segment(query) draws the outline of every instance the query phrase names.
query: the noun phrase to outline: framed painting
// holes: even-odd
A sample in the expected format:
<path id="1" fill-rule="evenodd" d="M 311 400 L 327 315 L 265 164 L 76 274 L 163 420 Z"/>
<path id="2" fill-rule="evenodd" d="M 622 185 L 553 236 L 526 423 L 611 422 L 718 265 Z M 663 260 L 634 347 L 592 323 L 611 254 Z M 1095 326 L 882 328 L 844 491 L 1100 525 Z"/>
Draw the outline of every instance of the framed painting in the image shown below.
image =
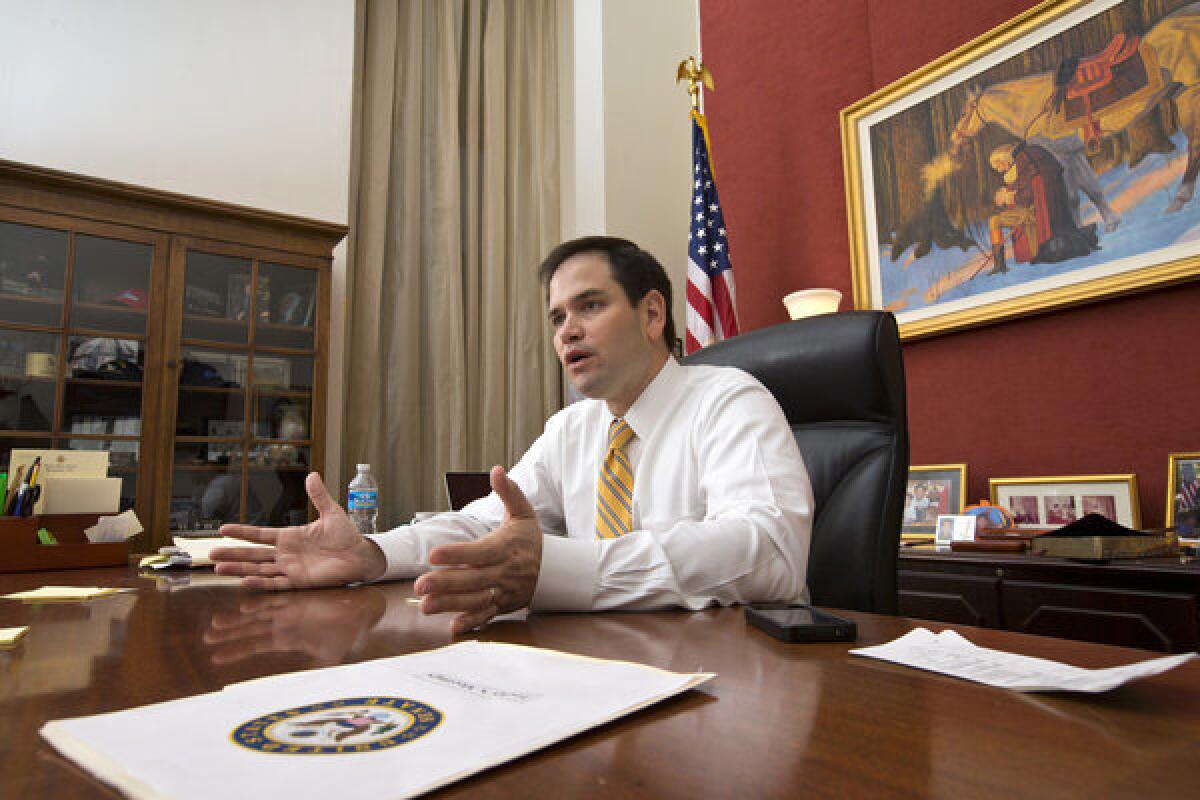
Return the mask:
<path id="1" fill-rule="evenodd" d="M 928 466 L 911 466 L 908 473 L 901 532 L 901 539 L 927 539 L 934 536 L 939 516 L 960 514 L 964 507 L 964 496 L 966 484 L 966 464 L 949 464 Z"/>
<path id="2" fill-rule="evenodd" d="M 1200 527 L 1200 452 L 1170 454 L 1168 466 L 1168 493 L 1165 519 L 1167 527 L 1177 526 L 1181 536 L 1196 537 Z"/>
<path id="3" fill-rule="evenodd" d="M 1136 476 L 1132 474 L 1109 475 L 1002 478 L 989 479 L 990 503 L 1008 509 L 1013 515 L 1016 528 L 1042 529 L 1062 527 L 1090 513 L 1096 513 L 1131 529 L 1138 529 L 1141 525 Z"/>
<path id="4" fill-rule="evenodd" d="M 1050 0 L 842 111 L 841 123 L 856 308 L 893 310 L 906 340 L 1183 281 L 1200 274 L 1200 201 L 1192 201 L 1200 159 L 1200 4 L 1183 0 Z"/>

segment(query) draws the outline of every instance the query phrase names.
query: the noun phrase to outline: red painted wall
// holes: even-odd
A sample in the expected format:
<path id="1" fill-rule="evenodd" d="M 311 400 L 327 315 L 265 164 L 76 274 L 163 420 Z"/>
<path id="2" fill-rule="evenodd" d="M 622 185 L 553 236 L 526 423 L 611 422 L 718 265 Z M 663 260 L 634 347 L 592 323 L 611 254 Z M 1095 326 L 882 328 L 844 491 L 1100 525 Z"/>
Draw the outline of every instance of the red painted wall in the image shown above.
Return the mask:
<path id="1" fill-rule="evenodd" d="M 747 330 L 786 320 L 780 297 L 795 289 L 827 285 L 844 291 L 843 309 L 851 307 L 852 295 L 838 116 L 840 109 L 1036 4 L 1026 0 L 700 0 L 703 57 L 714 73 L 716 89 L 706 97 L 715 164 L 737 277 L 740 319 Z M 1165 514 L 1167 453 L 1200 449 L 1193 408 L 1200 397 L 1200 375 L 1188 344 L 1200 298 L 1200 284 L 1190 284 L 909 343 L 905 347 L 913 464 L 968 463 L 968 498 L 986 497 L 988 477 L 1136 472 L 1144 526 L 1161 526 Z"/>

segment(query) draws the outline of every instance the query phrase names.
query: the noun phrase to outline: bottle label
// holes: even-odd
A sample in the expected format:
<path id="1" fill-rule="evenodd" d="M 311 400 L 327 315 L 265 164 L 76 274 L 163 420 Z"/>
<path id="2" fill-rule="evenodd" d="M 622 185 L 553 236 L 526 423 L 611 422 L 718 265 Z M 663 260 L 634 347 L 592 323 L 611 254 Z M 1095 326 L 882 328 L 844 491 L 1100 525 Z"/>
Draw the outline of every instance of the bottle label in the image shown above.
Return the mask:
<path id="1" fill-rule="evenodd" d="M 378 505 L 377 494 L 377 490 L 372 489 L 370 490 L 350 490 L 348 493 L 348 508 L 350 511 L 359 510 L 376 510 Z"/>

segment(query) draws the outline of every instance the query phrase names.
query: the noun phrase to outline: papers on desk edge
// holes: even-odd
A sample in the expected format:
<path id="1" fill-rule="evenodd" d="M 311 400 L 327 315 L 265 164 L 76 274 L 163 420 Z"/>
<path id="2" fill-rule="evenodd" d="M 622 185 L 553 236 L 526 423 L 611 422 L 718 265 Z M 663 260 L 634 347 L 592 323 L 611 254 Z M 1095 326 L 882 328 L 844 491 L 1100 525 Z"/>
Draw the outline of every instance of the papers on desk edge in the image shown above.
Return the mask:
<path id="1" fill-rule="evenodd" d="M 124 587 L 116 588 L 65 586 L 44 586 L 37 589 L 1 595 L 0 599 L 8 599 L 19 600 L 30 603 L 74 602 L 85 601 L 105 597 L 120 593 L 136 592 L 135 588 Z"/>
<path id="2" fill-rule="evenodd" d="M 106 714 L 47 722 L 40 733 L 57 751 L 132 798 L 233 799 L 276 797 L 285 786 L 289 800 L 410 798 L 504 763 L 639 710 L 713 679 L 713 673 L 680 674 L 628 662 L 602 660 L 518 645 L 468 641 L 429 651 L 359 663 L 254 679 L 212 693 Z"/>
<path id="3" fill-rule="evenodd" d="M 0 628 L 0 650 L 13 649 L 29 630 L 29 626 L 10 627 Z"/>
<path id="4" fill-rule="evenodd" d="M 918 628 L 889 643 L 851 650 L 850 654 L 879 659 L 1015 691 L 1065 691 L 1095 693 L 1108 691 L 1136 679 L 1160 674 L 1197 657 L 1196 653 L 1163 656 L 1124 666 L 1094 669 L 1077 667 L 1050 660 L 1010 653 L 976 646 L 955 631 L 947 630 L 935 634 L 924 628 Z"/>

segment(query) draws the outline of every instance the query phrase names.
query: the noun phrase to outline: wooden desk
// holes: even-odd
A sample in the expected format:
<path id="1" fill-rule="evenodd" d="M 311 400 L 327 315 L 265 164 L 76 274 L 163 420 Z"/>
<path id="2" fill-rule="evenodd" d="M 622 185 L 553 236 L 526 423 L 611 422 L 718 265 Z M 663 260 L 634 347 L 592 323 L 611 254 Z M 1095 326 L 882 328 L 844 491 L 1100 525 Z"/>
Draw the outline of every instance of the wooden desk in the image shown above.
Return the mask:
<path id="1" fill-rule="evenodd" d="M 1098 697 L 1024 695 L 848 655 L 845 644 L 785 645 L 746 625 L 740 608 L 690 613 L 543 615 L 489 626 L 481 637 L 639 662 L 679 671 L 712 670 L 720 676 L 703 688 L 450 787 L 437 797 L 706 798 L 889 797 L 1010 798 L 1014 796 L 1135 797 L 1194 796 L 1200 777 L 1200 662 Z M 139 593 L 79 604 L 33 606 L 0 600 L 0 626 L 31 624 L 32 630 L 17 650 L 0 654 L 0 797 L 72 799 L 116 796 L 42 743 L 36 732 L 49 719 L 109 711 L 215 690 L 228 683 L 279 672 L 401 654 L 450 643 L 447 618 L 424 618 L 408 603 L 410 584 L 266 595 L 225 587 L 156 590 L 155 583 L 122 569 L 0 576 L 0 593 L 56 584 L 139 586 Z M 977 643 L 1090 666 L 1113 665 L 1147 657 L 1146 652 L 991 630 L 958 628 Z M 888 641 L 915 626 L 911 620 L 848 612 L 859 623 L 860 645 Z"/>
<path id="2" fill-rule="evenodd" d="M 901 550 L 898 565 L 900 612 L 906 616 L 1169 652 L 1190 652 L 1200 647 L 1200 561 L 1195 559 L 1165 558 L 1114 560 L 1099 564 L 1027 555 L 915 550 Z"/>

